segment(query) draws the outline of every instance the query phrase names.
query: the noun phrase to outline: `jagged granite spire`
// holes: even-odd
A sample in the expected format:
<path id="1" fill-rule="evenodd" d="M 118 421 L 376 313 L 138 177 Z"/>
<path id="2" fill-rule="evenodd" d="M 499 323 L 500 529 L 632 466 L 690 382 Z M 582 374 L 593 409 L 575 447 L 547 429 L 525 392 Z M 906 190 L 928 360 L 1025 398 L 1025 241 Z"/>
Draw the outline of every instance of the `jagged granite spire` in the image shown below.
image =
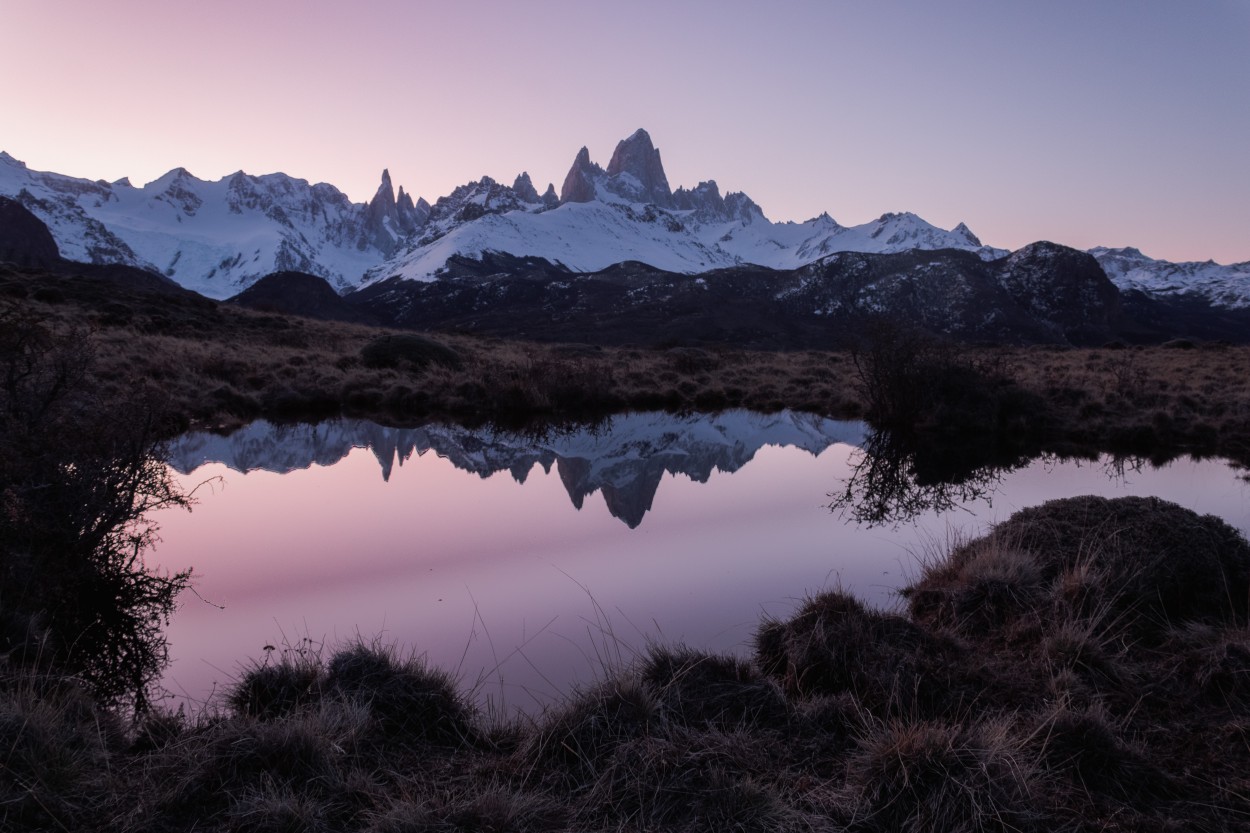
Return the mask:
<path id="1" fill-rule="evenodd" d="M 578 153 L 571 168 L 564 181 L 560 195 L 560 203 L 577 202 L 589 202 L 595 199 L 595 185 L 594 180 L 597 174 L 603 174 L 602 168 L 590 160 L 588 148 L 583 146 Z"/>
<path id="2" fill-rule="evenodd" d="M 663 168 L 659 150 L 655 148 L 649 135 L 644 129 L 639 129 L 629 137 L 619 142 L 608 165 L 607 175 L 618 180 L 623 175 L 630 175 L 641 185 L 640 200 L 663 207 L 672 207 L 672 193 Z"/>
<path id="3" fill-rule="evenodd" d="M 540 202 L 539 196 L 533 184 L 528 172 L 523 172 L 515 178 L 512 188 L 523 201 L 529 203 L 536 203 Z"/>
<path id="4" fill-rule="evenodd" d="M 560 197 L 556 194 L 553 183 L 549 183 L 548 187 L 541 197 L 542 202 L 546 208 L 550 209 L 558 206 L 560 202 Z"/>

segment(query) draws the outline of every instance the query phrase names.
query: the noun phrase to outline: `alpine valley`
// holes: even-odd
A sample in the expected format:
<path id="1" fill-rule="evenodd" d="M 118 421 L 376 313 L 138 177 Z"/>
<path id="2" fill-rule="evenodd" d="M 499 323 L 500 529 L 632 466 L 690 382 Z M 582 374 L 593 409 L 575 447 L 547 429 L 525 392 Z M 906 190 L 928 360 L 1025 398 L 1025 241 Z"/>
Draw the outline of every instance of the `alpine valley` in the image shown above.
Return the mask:
<path id="1" fill-rule="evenodd" d="M 625 343 L 644 341 L 726 342 L 757 347 L 826 347 L 836 345 L 843 324 L 862 314 L 889 314 L 952 337 L 975 342 L 1089 344 L 1115 338 L 1147 343 L 1181 335 L 1241 341 L 1250 337 L 1250 264 L 1174 263 L 1151 259 L 1135 249 L 1097 248 L 1085 253 L 1042 241 L 1012 252 L 984 245 L 964 223 L 945 231 L 910 213 L 890 213 L 862 225 L 842 226 L 826 213 L 801 223 L 773 223 L 747 194 L 722 191 L 713 179 L 672 190 L 650 135 L 641 129 L 619 143 L 605 169 L 580 149 L 558 192 L 552 183 L 541 194 L 525 172 L 508 185 L 483 176 L 430 203 L 394 187 L 387 171 L 369 203 L 353 203 L 337 188 L 276 173 L 256 177 L 240 171 L 217 181 L 200 180 L 181 167 L 142 187 L 33 171 L 6 153 L 0 153 L 0 192 L 47 226 L 56 254 L 33 254 L 13 227 L 0 230 L 0 257 L 17 262 L 65 258 L 73 263 L 120 265 L 152 273 L 205 296 L 278 311 L 426 329 L 446 329 L 549 340 Z"/>

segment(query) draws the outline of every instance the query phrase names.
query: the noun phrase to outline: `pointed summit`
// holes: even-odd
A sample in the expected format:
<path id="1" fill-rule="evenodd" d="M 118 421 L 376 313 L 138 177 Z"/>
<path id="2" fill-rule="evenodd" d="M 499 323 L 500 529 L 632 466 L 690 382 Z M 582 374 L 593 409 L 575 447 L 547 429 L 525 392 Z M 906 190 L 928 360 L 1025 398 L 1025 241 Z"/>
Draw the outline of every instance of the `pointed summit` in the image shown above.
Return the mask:
<path id="1" fill-rule="evenodd" d="M 603 174 L 602 168 L 591 162 L 587 146 L 583 146 L 578 153 L 571 168 L 564 181 L 560 196 L 560 203 L 577 202 L 589 202 L 595 199 L 595 182 L 596 174 Z"/>
<path id="2" fill-rule="evenodd" d="M 960 222 L 951 232 L 962 237 L 971 245 L 977 247 L 981 247 L 982 243 L 978 238 L 965 223 Z"/>
<path id="3" fill-rule="evenodd" d="M 377 204 L 395 206 L 395 195 L 391 178 L 389 173 L 389 169 L 384 169 L 381 176 L 381 183 L 378 189 L 370 203 L 371 207 Z"/>
<path id="4" fill-rule="evenodd" d="M 539 196 L 533 184 L 528 172 L 523 172 L 516 177 L 512 187 L 521 199 L 528 203 L 536 203 L 540 201 Z"/>
<path id="5" fill-rule="evenodd" d="M 642 201 L 652 203 L 662 207 L 669 207 L 672 203 L 672 194 L 662 164 L 659 150 L 655 148 L 648 133 L 640 128 L 629 137 L 619 142 L 608 165 L 607 174 L 619 182 L 626 174 L 636 180 L 641 188 L 637 196 Z M 622 187 L 621 191 L 627 194 L 629 189 Z M 628 183 L 620 183 L 623 187 Z"/>

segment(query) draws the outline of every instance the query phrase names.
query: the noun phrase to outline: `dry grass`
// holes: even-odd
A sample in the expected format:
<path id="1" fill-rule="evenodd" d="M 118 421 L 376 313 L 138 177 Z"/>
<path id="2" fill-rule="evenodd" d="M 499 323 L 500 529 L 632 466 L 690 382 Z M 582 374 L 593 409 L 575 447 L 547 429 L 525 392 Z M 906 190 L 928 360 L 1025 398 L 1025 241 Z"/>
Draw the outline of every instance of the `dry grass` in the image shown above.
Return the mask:
<path id="1" fill-rule="evenodd" d="M 218 304 L 121 290 L 101 283 L 0 268 L 0 303 L 23 305 L 65 328 L 88 327 L 98 347 L 95 383 L 103 394 L 125 398 L 138 378 L 155 383 L 187 425 L 225 429 L 261 416 L 279 420 L 311 419 L 347 413 L 396 423 L 440 418 L 515 426 L 534 420 L 583 420 L 625 410 L 799 409 L 841 418 L 861 418 L 870 402 L 851 354 L 819 351 L 767 352 L 664 346 L 606 347 L 584 344 L 547 344 L 452 334 L 415 335 L 369 327 L 268 314 Z M 1166 458 L 1182 453 L 1218 454 L 1250 464 L 1250 346 L 1198 345 L 1161 347 L 1053 348 L 967 348 L 961 352 L 968 367 L 993 368 L 997 384 L 1013 384 L 1012 397 L 1030 405 L 1011 424 L 998 427 L 1015 438 L 1027 434 L 1035 452 L 1084 453 L 1112 451 Z M 407 359 L 395 351 L 396 342 L 420 341 L 423 347 Z M 979 399 L 963 396 L 954 408 L 978 407 Z M 952 426 L 928 426 L 941 433 Z"/>
<path id="2" fill-rule="evenodd" d="M 815 595 L 788 619 L 762 622 L 750 660 L 657 646 L 628 668 L 537 718 L 502 724 L 475 711 L 447 674 L 377 645 L 347 645 L 331 655 L 295 654 L 250 668 L 213 712 L 193 717 L 153 712 L 127 731 L 120 717 L 90 701 L 79 683 L 0 655 L 0 828 L 7 830 L 553 830 L 1241 830 L 1250 825 L 1250 631 L 1250 546 L 1221 523 L 1154 500 L 1079 498 L 1022 511 L 980 540 L 957 543 L 926 567 L 901 614 L 876 611 L 840 591 Z M 140 296 L 107 299 L 99 285 L 0 271 L 0 297 L 26 306 L 65 332 L 87 325 L 96 348 L 95 387 L 122 400 L 142 377 L 158 387 L 185 423 L 224 427 L 259 416 L 290 419 L 348 412 L 395 421 L 439 417 L 515 424 L 531 418 L 583 419 L 628 408 L 796 408 L 845 417 L 864 412 L 853 362 L 844 354 L 544 345 L 443 334 L 385 342 L 385 331 L 243 311 L 199 301 Z M 1050 451 L 1108 449 L 1163 456 L 1184 452 L 1219 453 L 1250 463 L 1250 348 L 994 349 L 984 360 L 1044 406 L 1042 442 Z"/>

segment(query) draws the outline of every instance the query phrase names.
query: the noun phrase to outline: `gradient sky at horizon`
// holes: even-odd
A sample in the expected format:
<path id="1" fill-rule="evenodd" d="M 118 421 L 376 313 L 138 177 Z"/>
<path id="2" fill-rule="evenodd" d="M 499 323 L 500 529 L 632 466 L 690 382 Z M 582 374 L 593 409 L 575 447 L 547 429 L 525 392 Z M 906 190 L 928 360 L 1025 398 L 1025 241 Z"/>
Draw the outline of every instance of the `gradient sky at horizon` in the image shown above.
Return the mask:
<path id="1" fill-rule="evenodd" d="M 667 2 L 390 2 L 114 0 L 0 0 L 0 148 L 38 170 L 143 184 L 180 165 L 203 179 L 274 172 L 333 183 L 358 202 L 371 197 L 386 166 L 396 185 L 431 201 L 484 174 L 506 182 L 525 169 L 540 189 L 561 182 L 580 146 L 605 165 L 617 141 L 644 126 L 660 149 L 673 187 L 715 177 L 722 190 L 745 190 L 773 220 L 803 220 L 825 211 L 844 224 L 861 224 L 887 211 L 911 211 L 946 229 L 963 220 L 988 244 L 1012 248 L 1043 238 L 1082 248 L 1130 245 L 1169 260 L 1250 261 L 1250 0 L 1064 0 L 1043 4 L 988 2 Z"/>

